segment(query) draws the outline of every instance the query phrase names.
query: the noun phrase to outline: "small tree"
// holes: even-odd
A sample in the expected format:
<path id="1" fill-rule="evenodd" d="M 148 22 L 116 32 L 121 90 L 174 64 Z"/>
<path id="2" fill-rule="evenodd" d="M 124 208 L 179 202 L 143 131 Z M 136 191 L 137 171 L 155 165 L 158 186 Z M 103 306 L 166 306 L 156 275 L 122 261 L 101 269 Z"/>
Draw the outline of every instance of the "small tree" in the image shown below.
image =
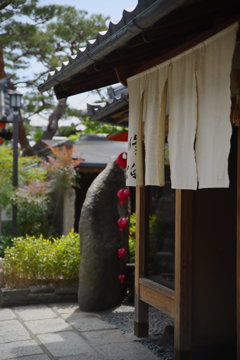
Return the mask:
<path id="1" fill-rule="evenodd" d="M 72 146 L 65 146 L 61 147 L 50 147 L 53 156 L 48 156 L 48 161 L 38 161 L 38 166 L 33 168 L 25 169 L 25 176 L 20 183 L 20 185 L 12 194 L 9 200 L 18 205 L 18 220 L 19 234 L 23 235 L 27 234 L 36 236 L 42 234 L 45 236 L 55 235 L 57 232 L 54 225 L 56 215 L 59 210 L 60 202 L 65 189 L 74 186 L 77 174 L 75 168 L 84 160 L 81 158 L 73 160 L 72 155 L 74 150 Z M 27 161 L 27 157 L 19 158 Z M 44 174 L 44 176 L 39 176 L 39 174 Z"/>
<path id="2" fill-rule="evenodd" d="M 11 205 L 13 193 L 12 178 L 12 166 L 13 156 L 12 149 L 6 145 L 1 145 L 0 148 L 0 203 L 0 230 L 1 228 L 1 213 L 3 209 L 9 208 L 9 205 Z M 18 170 L 19 185 L 20 187 L 29 183 L 34 180 L 45 181 L 46 177 L 46 170 L 41 167 L 31 166 L 38 163 L 42 160 L 38 156 L 27 157 L 23 157 L 19 156 L 19 172 Z"/>
<path id="3" fill-rule="evenodd" d="M 76 178 L 77 174 L 75 168 L 84 160 L 83 158 L 73 159 L 74 146 L 63 145 L 62 147 L 53 147 L 49 146 L 51 151 L 54 156 L 48 156 L 48 161 L 42 161 L 42 164 L 46 170 L 48 175 L 48 181 L 52 190 L 53 191 L 57 191 L 65 189 L 76 185 Z"/>

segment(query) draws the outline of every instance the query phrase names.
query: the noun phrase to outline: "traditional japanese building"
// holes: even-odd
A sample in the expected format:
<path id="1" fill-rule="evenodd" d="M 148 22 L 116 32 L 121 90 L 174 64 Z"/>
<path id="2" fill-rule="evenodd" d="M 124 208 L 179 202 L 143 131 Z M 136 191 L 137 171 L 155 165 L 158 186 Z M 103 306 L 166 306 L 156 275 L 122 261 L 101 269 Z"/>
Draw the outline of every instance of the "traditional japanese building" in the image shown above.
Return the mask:
<path id="1" fill-rule="evenodd" d="M 57 99 L 120 82 L 129 87 L 129 144 L 127 178 L 127 185 L 136 187 L 137 230 L 135 284 L 135 334 L 142 337 L 148 333 L 148 305 L 153 306 L 171 315 L 174 319 L 174 337 L 175 359 L 240 359 L 240 135 L 240 56 L 239 35 L 240 1 L 172 0 L 139 0 L 135 9 L 130 12 L 124 11 L 121 20 L 116 24 L 110 23 L 107 32 L 97 34 L 96 40 L 88 43 L 85 49 L 80 49 L 75 57 L 51 74 L 39 88 L 43 92 L 53 86 Z"/>

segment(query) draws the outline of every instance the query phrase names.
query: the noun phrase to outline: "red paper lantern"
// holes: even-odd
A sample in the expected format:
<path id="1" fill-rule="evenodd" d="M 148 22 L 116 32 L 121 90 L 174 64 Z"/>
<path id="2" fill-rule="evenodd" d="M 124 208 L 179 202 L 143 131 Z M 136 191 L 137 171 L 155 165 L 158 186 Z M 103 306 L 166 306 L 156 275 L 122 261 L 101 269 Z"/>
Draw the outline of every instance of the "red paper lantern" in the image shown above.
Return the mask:
<path id="1" fill-rule="evenodd" d="M 117 193 L 117 195 L 120 200 L 120 205 L 123 205 L 124 201 L 130 196 L 130 191 L 128 189 L 122 188 L 124 189 L 120 189 Z"/>
<path id="2" fill-rule="evenodd" d="M 125 217 L 120 217 L 118 220 L 118 224 L 120 228 L 120 231 L 124 231 L 123 230 L 128 224 L 128 219 Z"/>
<path id="3" fill-rule="evenodd" d="M 117 157 L 116 161 L 120 167 L 121 166 L 124 170 L 126 168 L 127 164 L 127 154 L 128 153 L 124 152 L 122 153 Z"/>
<path id="4" fill-rule="evenodd" d="M 123 258 L 125 256 L 126 252 L 127 251 L 123 248 L 119 248 L 118 251 L 118 256 L 119 258 Z"/>
<path id="5" fill-rule="evenodd" d="M 119 280 L 121 284 L 125 281 L 125 275 L 121 274 L 122 275 L 118 275 L 118 280 Z"/>

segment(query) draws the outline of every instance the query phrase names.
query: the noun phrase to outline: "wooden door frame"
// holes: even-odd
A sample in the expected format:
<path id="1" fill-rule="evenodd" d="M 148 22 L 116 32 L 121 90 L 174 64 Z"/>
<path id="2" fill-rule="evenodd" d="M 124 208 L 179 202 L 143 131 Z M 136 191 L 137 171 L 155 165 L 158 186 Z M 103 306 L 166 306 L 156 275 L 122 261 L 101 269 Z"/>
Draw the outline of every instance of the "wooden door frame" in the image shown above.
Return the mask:
<path id="1" fill-rule="evenodd" d="M 174 318 L 175 329 L 174 344 L 176 355 L 176 359 L 180 359 L 183 354 L 190 353 L 191 348 L 192 326 L 192 234 L 193 192 L 185 190 L 176 190 L 175 219 L 175 290 L 170 289 L 146 278 L 147 267 L 146 256 L 148 242 L 147 235 L 147 211 L 147 191 L 145 186 L 137 186 L 136 191 L 136 242 L 135 265 L 135 314 L 134 331 L 135 335 L 140 337 L 148 335 L 148 304 L 168 314 Z"/>
<path id="2" fill-rule="evenodd" d="M 175 360 L 184 359 L 191 359 L 192 335 L 192 255 L 193 223 L 193 191 L 189 190 L 176 190 L 176 213 L 175 236 L 175 298 L 174 321 L 174 340 Z"/>

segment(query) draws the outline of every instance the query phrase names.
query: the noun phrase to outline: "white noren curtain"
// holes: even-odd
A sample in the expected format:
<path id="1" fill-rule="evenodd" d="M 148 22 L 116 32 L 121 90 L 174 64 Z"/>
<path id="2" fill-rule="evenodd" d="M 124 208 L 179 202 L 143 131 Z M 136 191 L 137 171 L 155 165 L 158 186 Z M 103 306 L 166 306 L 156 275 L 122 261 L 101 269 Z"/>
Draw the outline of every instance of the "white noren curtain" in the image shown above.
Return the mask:
<path id="1" fill-rule="evenodd" d="M 168 138 L 172 189 L 183 189 L 229 187 L 228 166 L 228 159 L 230 148 L 231 129 L 230 116 L 231 103 L 230 92 L 230 76 L 238 26 L 237 22 L 227 28 L 187 51 L 155 67 L 128 79 L 129 95 L 129 140 L 127 178 L 127 185 L 131 186 L 140 185 L 164 185 L 164 152 L 166 103 L 168 99 L 169 115 L 169 131 Z"/>

